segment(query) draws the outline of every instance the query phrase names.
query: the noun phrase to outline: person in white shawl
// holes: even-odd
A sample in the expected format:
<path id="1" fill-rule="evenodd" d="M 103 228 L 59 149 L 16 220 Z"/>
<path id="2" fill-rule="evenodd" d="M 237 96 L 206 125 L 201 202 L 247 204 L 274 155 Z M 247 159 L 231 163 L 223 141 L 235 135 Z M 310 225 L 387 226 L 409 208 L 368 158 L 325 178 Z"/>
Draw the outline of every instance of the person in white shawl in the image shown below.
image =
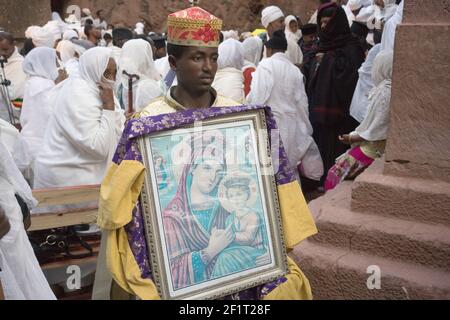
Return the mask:
<path id="1" fill-rule="evenodd" d="M 253 36 L 244 40 L 242 44 L 244 49 L 244 64 L 242 69 L 244 78 L 244 88 L 245 96 L 247 96 L 250 92 L 252 77 L 253 72 L 256 71 L 257 66 L 262 58 L 263 50 L 263 43 L 260 37 Z"/>
<path id="2" fill-rule="evenodd" d="M 392 81 L 393 51 L 386 50 L 381 52 L 377 55 L 373 64 L 372 73 L 372 78 L 374 85 L 369 97 L 369 105 L 368 112 L 362 123 L 358 126 L 354 132 L 338 137 L 342 143 L 352 145 L 352 148 L 336 160 L 336 164 L 329 170 L 325 183 L 325 190 L 332 190 L 345 179 L 350 179 L 354 178 L 361 173 L 364 169 L 372 164 L 375 159 L 381 157 L 384 153 L 389 126 L 389 117 Z"/>
<path id="3" fill-rule="evenodd" d="M 221 95 L 242 104 L 245 103 L 244 84 L 244 79 L 242 70 L 244 63 L 244 49 L 242 43 L 234 39 L 228 39 L 219 45 L 218 54 L 219 52 L 218 65 L 218 69 L 212 87 Z"/>
<path id="4" fill-rule="evenodd" d="M 292 15 L 290 15 L 285 18 L 285 34 L 288 41 L 290 40 L 296 43 L 300 40 L 302 36 L 302 32 L 299 28 L 298 22 L 296 17 Z"/>
<path id="5" fill-rule="evenodd" d="M 404 0 L 396 7 L 396 10 L 392 17 L 384 24 L 383 32 L 382 37 L 382 50 L 394 50 L 396 31 L 398 25 L 402 23 L 403 20 L 403 16 Z"/>
<path id="6" fill-rule="evenodd" d="M 19 195 L 31 210 L 38 202 L 33 198 L 31 190 L 27 183 L 16 166 L 8 150 L 2 142 L 3 137 L 0 133 L 0 231 L 3 223 L 7 221 L 7 228 L 0 232 L 0 283 L 6 300 L 57 300 L 50 287 L 40 267 L 28 238 L 24 225 L 22 212 L 15 196 Z"/>
<path id="7" fill-rule="evenodd" d="M 26 76 L 22 68 L 22 64 L 24 59 L 20 54 L 16 46 L 15 45 L 14 38 L 11 34 L 4 32 L 0 32 L 0 55 L 8 60 L 4 63 L 5 78 L 11 82 L 11 84 L 8 88 L 9 96 L 11 100 L 14 100 L 23 98 L 24 91 L 24 87 L 26 80 Z M 4 119 L 6 121 L 10 122 L 9 114 L 6 102 L 0 93 L 0 119 Z M 13 109 L 13 117 L 17 119 L 20 115 L 20 110 Z"/>
<path id="8" fill-rule="evenodd" d="M 44 136 L 50 117 L 53 112 L 50 99 L 52 90 L 55 86 L 55 84 L 60 82 L 66 78 L 63 74 L 59 75 L 58 71 L 56 50 L 45 47 L 40 47 L 32 50 L 26 57 L 23 63 L 23 70 L 28 75 L 28 79 L 25 85 L 25 91 L 20 121 L 22 127 L 21 136 L 26 141 L 32 160 L 36 157 L 42 146 Z"/>
<path id="9" fill-rule="evenodd" d="M 262 24 L 267 30 L 267 40 L 269 40 L 275 31 L 285 28 L 284 21 L 284 14 L 279 7 L 275 6 L 269 6 L 264 9 L 261 14 L 262 14 L 261 20 Z M 298 43 L 292 40 L 288 39 L 288 46 L 286 51 L 286 55 L 293 64 L 300 66 L 303 61 L 303 56 L 302 52 Z M 264 50 L 264 56 L 266 59 L 267 55 L 266 50 Z"/>
<path id="10" fill-rule="evenodd" d="M 365 62 L 362 65 L 359 70 L 359 77 L 357 85 L 353 96 L 352 101 L 350 108 L 350 115 L 360 123 L 365 119 L 369 105 L 368 99 L 370 91 L 372 90 L 374 86 L 372 78 L 372 68 L 374 60 L 381 50 L 381 44 L 376 44 L 369 52 Z"/>
<path id="11" fill-rule="evenodd" d="M 146 41 L 142 39 L 136 39 L 128 41 L 123 45 L 119 62 L 119 72 L 118 76 L 119 88 L 118 94 L 120 103 L 123 109 L 128 110 L 128 85 L 129 77 L 123 73 L 138 75 L 139 80 L 133 80 L 133 108 L 136 112 L 140 111 L 149 104 L 152 100 L 165 94 L 165 87 L 159 74 L 155 67 L 151 45 Z"/>
<path id="12" fill-rule="evenodd" d="M 310 179 L 319 181 L 323 174 L 323 165 L 319 150 L 312 137 L 313 131 L 309 118 L 308 101 L 304 86 L 304 77 L 300 70 L 292 64 L 284 52 L 287 45 L 285 37 L 277 37 L 281 31 L 276 31 L 272 39 L 267 42 L 269 58 L 262 60 L 253 76 L 251 91 L 248 97 L 249 104 L 270 106 L 274 115 L 280 131 L 280 135 L 288 156 L 289 161 L 295 173 L 299 164 L 303 175 Z"/>
<path id="13" fill-rule="evenodd" d="M 63 40 L 58 43 L 56 50 L 68 75 L 74 77 L 80 77 L 79 66 L 79 59 L 86 50 L 82 47 L 73 43 L 73 42 L 67 40 Z"/>
<path id="14" fill-rule="evenodd" d="M 116 63 L 111 57 L 111 49 L 98 47 L 85 52 L 80 59 L 80 77 L 71 77 L 59 86 L 53 102 L 55 110 L 50 120 L 40 152 L 35 161 L 35 175 L 34 188 L 47 188 L 83 185 L 100 184 L 114 152 L 123 129 L 125 118 L 113 94 L 113 89 L 116 73 Z"/>

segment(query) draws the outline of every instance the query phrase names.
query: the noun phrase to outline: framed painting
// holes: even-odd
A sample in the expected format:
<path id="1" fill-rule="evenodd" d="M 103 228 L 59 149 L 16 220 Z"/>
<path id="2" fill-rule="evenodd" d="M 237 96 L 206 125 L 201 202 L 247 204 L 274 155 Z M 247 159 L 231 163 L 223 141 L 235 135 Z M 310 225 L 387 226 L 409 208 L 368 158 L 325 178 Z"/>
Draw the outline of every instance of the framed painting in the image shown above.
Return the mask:
<path id="1" fill-rule="evenodd" d="M 139 139 L 139 145 L 147 171 L 141 196 L 150 261 L 155 283 L 162 299 L 215 299 L 276 280 L 287 273 L 287 260 L 282 231 L 279 204 L 264 110 L 236 113 L 211 119 L 186 127 L 154 133 Z"/>

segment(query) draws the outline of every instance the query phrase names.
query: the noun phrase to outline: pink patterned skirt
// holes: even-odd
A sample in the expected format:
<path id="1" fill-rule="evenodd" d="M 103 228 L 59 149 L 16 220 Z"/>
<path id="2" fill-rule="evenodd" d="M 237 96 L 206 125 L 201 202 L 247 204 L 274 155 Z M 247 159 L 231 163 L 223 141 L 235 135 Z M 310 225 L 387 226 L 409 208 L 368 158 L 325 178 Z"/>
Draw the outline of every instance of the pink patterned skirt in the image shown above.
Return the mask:
<path id="1" fill-rule="evenodd" d="M 359 175 L 366 168 L 371 165 L 375 160 L 364 154 L 359 145 L 352 148 L 348 151 L 342 155 L 336 160 L 336 164 L 329 170 L 324 186 L 325 192 L 333 189 L 339 184 L 346 179 L 352 179 Z"/>

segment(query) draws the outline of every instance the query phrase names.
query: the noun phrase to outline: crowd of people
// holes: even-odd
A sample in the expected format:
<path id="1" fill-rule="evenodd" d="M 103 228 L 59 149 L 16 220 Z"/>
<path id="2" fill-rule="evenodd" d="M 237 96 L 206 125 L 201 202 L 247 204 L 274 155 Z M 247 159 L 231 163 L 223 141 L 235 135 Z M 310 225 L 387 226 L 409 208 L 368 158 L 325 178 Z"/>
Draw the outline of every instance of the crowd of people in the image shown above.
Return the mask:
<path id="1" fill-rule="evenodd" d="M 5 30 L 0 32 L 0 54 L 2 61 L 2 80 L 8 80 L 9 84 L 2 84 L 0 100 L 0 257 L 0 285 L 7 299 L 55 299 L 34 255 L 26 235 L 19 198 L 30 210 L 37 205 L 30 190 L 39 189 L 102 184 L 102 190 L 116 188 L 120 180 L 110 178 L 117 173 L 117 165 L 112 170 L 110 165 L 128 119 L 178 112 L 191 108 L 202 109 L 217 106 L 261 105 L 270 107 L 296 183 L 302 187 L 303 192 L 313 191 L 324 192 L 334 189 L 344 180 L 354 178 L 384 153 L 388 131 L 393 59 L 396 27 L 402 22 L 403 0 L 318 0 L 318 10 L 305 25 L 296 15 L 286 15 L 278 6 L 267 6 L 261 13 L 261 24 L 265 29 L 233 31 L 212 30 L 211 39 L 195 38 L 187 42 L 169 26 L 172 20 L 180 18 L 176 14 L 169 16 L 167 33 L 150 32 L 143 22 L 138 22 L 133 30 L 108 24 L 100 9 L 93 18 L 90 9 L 83 9 L 80 22 L 74 14 L 63 19 L 56 12 L 45 26 L 30 26 L 25 33 L 26 40 L 21 49 L 16 46 L 15 37 Z M 124 269 L 126 262 L 119 267 L 110 265 L 96 271 L 112 274 L 104 292 L 109 292 L 113 280 L 125 291 L 141 298 L 155 298 L 154 289 L 142 293 L 151 280 L 123 276 L 128 272 L 142 271 L 142 266 L 133 265 L 133 271 Z M 133 197 L 112 193 L 99 202 L 99 227 L 110 232 L 108 239 L 126 236 L 124 221 L 133 219 L 114 216 L 117 197 L 129 200 Z M 307 299 L 312 297 L 307 279 L 293 262 L 289 261 L 290 282 L 297 285 L 298 292 L 286 285 L 280 285 L 273 289 L 271 298 Z M 298 202 L 295 209 L 305 216 L 299 220 L 311 227 L 300 235 L 291 229 L 292 246 L 315 232 L 315 227 L 305 202 Z M 220 21 L 199 7 L 193 19 Z M 119 249 L 108 245 L 109 262 Z M 294 227 L 299 221 L 291 221 Z"/>

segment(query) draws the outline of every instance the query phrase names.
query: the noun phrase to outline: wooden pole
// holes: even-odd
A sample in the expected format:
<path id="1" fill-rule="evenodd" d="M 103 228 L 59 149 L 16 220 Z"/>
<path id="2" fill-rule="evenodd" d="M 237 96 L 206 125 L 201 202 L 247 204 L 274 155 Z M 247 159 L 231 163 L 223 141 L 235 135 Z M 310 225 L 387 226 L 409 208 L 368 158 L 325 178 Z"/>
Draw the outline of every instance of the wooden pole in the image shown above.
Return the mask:
<path id="1" fill-rule="evenodd" d="M 2 285 L 1 280 L 0 281 L 0 301 L 3 300 L 5 300 L 5 298 Z"/>

